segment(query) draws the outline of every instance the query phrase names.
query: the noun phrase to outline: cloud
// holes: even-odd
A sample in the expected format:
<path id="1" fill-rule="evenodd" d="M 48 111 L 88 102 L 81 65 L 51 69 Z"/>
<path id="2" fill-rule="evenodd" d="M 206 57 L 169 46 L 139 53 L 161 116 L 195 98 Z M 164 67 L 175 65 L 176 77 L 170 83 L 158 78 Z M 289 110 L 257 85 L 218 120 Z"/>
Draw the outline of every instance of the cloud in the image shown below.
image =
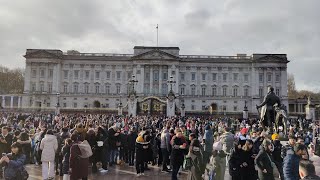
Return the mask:
<path id="1" fill-rule="evenodd" d="M 286 53 L 291 61 L 288 65 L 288 72 L 295 74 L 296 84 L 299 89 L 305 88 L 319 90 L 320 85 L 316 75 L 319 67 L 319 61 L 318 48 L 320 44 L 320 25 L 318 21 L 320 14 L 318 10 L 320 1 L 316 0 L 302 1 L 298 0 L 268 1 L 244 0 L 205 0 L 201 1 L 187 0 L 164 0 L 160 1 L 140 0 L 123 0 L 119 1 L 107 0 L 59 0 L 51 1 L 31 0 L 25 1 L 11 0 L 2 2 L 0 8 L 0 64 L 11 67 L 24 67 L 24 60 L 22 56 L 27 48 L 51 48 L 64 50 L 74 49 L 84 52 L 98 52 L 131 53 L 134 45 L 156 45 L 156 24 L 159 24 L 159 42 L 161 46 L 179 46 L 182 54 L 234 55 L 238 53 Z"/>

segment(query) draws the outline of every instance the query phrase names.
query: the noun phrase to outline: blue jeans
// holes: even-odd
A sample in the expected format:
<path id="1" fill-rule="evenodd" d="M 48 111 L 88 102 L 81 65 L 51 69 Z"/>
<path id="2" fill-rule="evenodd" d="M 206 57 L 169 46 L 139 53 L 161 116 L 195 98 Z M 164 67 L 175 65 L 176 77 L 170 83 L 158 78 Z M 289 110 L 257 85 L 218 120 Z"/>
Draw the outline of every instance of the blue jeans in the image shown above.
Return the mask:
<path id="1" fill-rule="evenodd" d="M 115 164 L 117 161 L 118 150 L 116 149 L 110 149 L 109 154 L 109 159 L 110 157 L 109 162 L 111 164 Z"/>

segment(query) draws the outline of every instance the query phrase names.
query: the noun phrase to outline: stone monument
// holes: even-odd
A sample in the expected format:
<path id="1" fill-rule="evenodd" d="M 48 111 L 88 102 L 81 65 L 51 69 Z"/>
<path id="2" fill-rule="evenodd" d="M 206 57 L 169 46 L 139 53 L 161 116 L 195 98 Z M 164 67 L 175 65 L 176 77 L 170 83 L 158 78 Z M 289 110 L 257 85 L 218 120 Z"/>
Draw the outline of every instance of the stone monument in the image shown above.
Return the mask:
<path id="1" fill-rule="evenodd" d="M 305 107 L 306 113 L 306 119 L 308 120 L 312 120 L 313 122 L 316 118 L 315 117 L 315 106 L 316 105 L 312 104 L 310 95 L 308 98 L 308 103 Z"/>

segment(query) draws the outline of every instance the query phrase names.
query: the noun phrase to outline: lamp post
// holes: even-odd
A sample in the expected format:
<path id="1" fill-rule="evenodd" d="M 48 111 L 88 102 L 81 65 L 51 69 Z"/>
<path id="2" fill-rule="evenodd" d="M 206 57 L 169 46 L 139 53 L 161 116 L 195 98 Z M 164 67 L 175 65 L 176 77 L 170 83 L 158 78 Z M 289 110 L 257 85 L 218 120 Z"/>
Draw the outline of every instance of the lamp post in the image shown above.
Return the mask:
<path id="1" fill-rule="evenodd" d="M 59 115 L 60 113 L 60 94 L 58 91 L 56 94 L 57 98 L 56 111 L 56 115 Z"/>
<path id="2" fill-rule="evenodd" d="M 136 82 L 137 84 L 138 80 L 135 79 L 135 75 L 132 75 L 132 78 L 129 80 L 129 84 L 132 85 L 132 91 L 129 93 L 135 93 L 135 89 L 134 88 Z"/>
<path id="3" fill-rule="evenodd" d="M 121 91 L 119 92 L 120 96 L 120 99 L 118 107 L 118 115 L 121 116 L 122 114 L 122 106 L 123 108 L 122 103 L 121 97 L 122 99 Z"/>
<path id="4" fill-rule="evenodd" d="M 173 92 L 172 87 L 173 84 L 177 82 L 173 80 L 173 76 L 171 75 L 169 80 L 167 82 L 170 86 L 170 92 Z"/>

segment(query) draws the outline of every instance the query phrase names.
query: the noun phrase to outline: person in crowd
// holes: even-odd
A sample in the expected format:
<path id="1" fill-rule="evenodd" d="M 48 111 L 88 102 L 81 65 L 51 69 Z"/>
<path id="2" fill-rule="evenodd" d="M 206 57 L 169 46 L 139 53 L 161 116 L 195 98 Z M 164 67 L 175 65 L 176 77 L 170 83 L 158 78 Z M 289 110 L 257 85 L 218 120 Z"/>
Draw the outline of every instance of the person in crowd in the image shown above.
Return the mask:
<path id="1" fill-rule="evenodd" d="M 56 137 L 51 129 L 49 129 L 44 137 L 41 141 L 40 148 L 42 151 L 41 157 L 42 167 L 42 177 L 47 180 L 54 179 L 55 175 L 54 170 L 55 170 L 54 166 L 55 156 L 56 151 L 57 153 L 58 145 L 57 139 Z"/>
<path id="2" fill-rule="evenodd" d="M 7 154 L 3 154 L 1 160 L 0 158 L 0 162 L 1 166 L 4 166 L 4 179 L 7 180 L 17 180 L 20 178 L 20 174 L 24 165 L 26 158 L 26 157 L 22 152 L 21 147 L 19 143 L 16 142 L 11 145 L 11 153 Z"/>
<path id="3" fill-rule="evenodd" d="M 187 143 L 180 129 L 179 128 L 175 130 L 175 134 L 172 138 L 171 142 L 172 148 L 171 156 L 170 157 L 172 168 L 172 180 L 178 180 L 177 175 L 181 166 L 182 166 L 184 160 L 184 156 L 186 152 Z"/>
<path id="4" fill-rule="evenodd" d="M 258 176 L 260 180 L 274 180 L 275 178 L 273 174 L 273 168 L 272 164 L 273 162 L 271 153 L 273 149 L 273 145 L 271 141 L 268 139 L 266 139 L 262 142 L 260 150 L 257 156 L 256 155 L 255 164 L 257 165 L 258 171 Z"/>
<path id="5" fill-rule="evenodd" d="M 281 155 L 283 159 L 285 158 L 287 154 L 294 154 L 294 147 L 296 143 L 296 139 L 297 140 L 295 136 L 293 135 L 289 135 L 288 138 L 289 139 L 288 143 L 284 146 L 283 146 Z"/>
<path id="6" fill-rule="evenodd" d="M 307 149 L 306 149 L 305 145 L 300 144 L 296 144 L 294 147 L 294 152 L 292 155 L 291 153 L 286 155 L 286 156 L 284 159 L 283 167 L 284 179 L 287 180 L 298 180 L 299 178 L 299 161 L 301 160 L 302 156 L 306 154 Z"/>
<path id="7" fill-rule="evenodd" d="M 66 140 L 65 138 L 65 142 L 63 147 L 62 148 L 62 155 L 63 159 L 62 160 L 62 168 L 63 180 L 69 180 L 70 178 L 69 171 L 69 167 L 70 161 L 69 163 L 70 153 L 70 147 L 71 149 L 72 140 L 69 138 L 67 138 Z"/>
<path id="8" fill-rule="evenodd" d="M 115 125 L 113 125 L 108 131 L 108 139 L 109 147 L 108 145 L 109 151 L 108 149 L 109 155 L 109 166 L 112 166 L 117 163 L 117 160 L 118 148 L 120 145 L 119 137 L 120 133 L 118 131 L 119 128 Z"/>
<path id="9" fill-rule="evenodd" d="M 136 150 L 136 170 L 137 176 L 139 176 L 144 175 L 145 165 L 146 160 L 148 157 L 146 156 L 147 150 L 149 147 L 150 142 L 148 141 L 149 135 L 144 131 L 142 131 L 139 135 L 136 140 L 136 146 L 135 144 Z"/>
<path id="10" fill-rule="evenodd" d="M 170 133 L 169 135 L 170 126 L 168 125 L 162 130 L 161 137 L 161 146 L 160 144 L 162 155 L 162 159 L 163 157 L 162 164 L 162 171 L 165 172 L 169 172 L 169 170 L 167 166 L 169 165 L 169 154 L 171 149 L 170 140 Z"/>
<path id="11" fill-rule="evenodd" d="M 45 125 L 41 125 L 40 131 L 38 133 L 36 137 L 35 151 L 36 157 L 36 163 L 37 165 L 42 163 L 41 161 L 42 153 L 42 149 L 40 148 L 42 140 L 45 136 L 47 131 L 47 129 Z"/>
<path id="12" fill-rule="evenodd" d="M 203 137 L 203 142 L 202 142 L 204 149 L 203 155 L 204 163 L 206 164 L 210 161 L 210 157 L 212 152 L 213 140 L 214 142 L 213 137 L 213 130 L 212 130 L 210 125 L 208 125 L 210 124 L 206 125 L 205 129 L 205 133 Z"/>
<path id="13" fill-rule="evenodd" d="M 236 141 L 234 142 L 234 146 L 230 151 L 230 157 L 228 161 L 229 169 L 229 173 L 231 177 L 232 180 L 241 180 L 241 177 L 239 176 L 240 172 L 240 166 L 241 162 L 240 155 L 242 149 L 242 145 L 238 142 L 240 141 Z"/>
<path id="14" fill-rule="evenodd" d="M 197 139 L 193 139 L 190 144 L 189 149 L 188 156 L 186 157 L 191 159 L 191 165 L 192 165 L 189 171 L 188 172 L 187 180 L 202 180 L 202 176 L 204 172 L 204 165 L 206 164 L 203 158 L 203 154 L 202 156 L 200 141 Z"/>
<path id="15" fill-rule="evenodd" d="M 251 140 L 246 140 L 245 144 L 242 147 L 242 151 L 240 151 L 240 172 L 241 180 L 255 180 L 258 178 L 254 175 L 256 174 L 254 163 L 254 157 L 252 149 L 253 147 L 253 141 Z"/>
<path id="16" fill-rule="evenodd" d="M 9 133 L 8 127 L 7 126 L 3 126 L 1 130 L 2 130 L 0 137 L 0 152 L 3 153 L 10 153 L 11 151 L 11 145 L 13 141 L 13 135 Z"/>
<path id="17" fill-rule="evenodd" d="M 302 180 L 320 180 L 320 177 L 316 175 L 315 168 L 315 167 L 311 161 L 307 160 L 301 160 L 299 163 L 299 175 Z"/>
<path id="18" fill-rule="evenodd" d="M 79 180 L 77 179 L 87 180 L 88 178 L 88 174 L 89 158 L 84 158 L 80 157 L 81 155 L 81 151 L 78 145 L 84 140 L 82 135 L 77 133 L 78 132 L 74 132 L 71 136 L 72 144 L 70 150 L 69 166 L 70 180 Z"/>
<path id="19" fill-rule="evenodd" d="M 21 132 L 17 141 L 21 146 L 22 153 L 25 155 L 26 155 L 26 159 L 25 164 L 29 164 L 30 163 L 31 155 L 31 138 L 30 138 L 28 133 L 26 132 Z"/>
<path id="20" fill-rule="evenodd" d="M 257 155 L 259 153 L 260 149 L 260 147 L 266 136 L 266 133 L 265 132 L 260 130 L 259 133 L 260 134 L 258 138 L 256 138 L 256 140 L 254 142 L 253 150 L 253 154 Z"/>
<path id="21" fill-rule="evenodd" d="M 92 162 L 92 172 L 95 173 L 98 171 L 97 167 L 97 163 L 100 162 L 102 163 L 102 168 L 101 166 L 100 172 L 104 173 L 108 171 L 108 160 L 109 162 L 108 149 L 109 144 L 108 141 L 108 136 L 103 127 L 98 127 L 97 130 L 97 134 L 95 135 L 91 133 L 90 132 L 91 135 L 88 134 L 87 139 L 92 149 L 93 154 L 90 158 Z M 90 131 L 89 129 L 88 133 Z"/>
<path id="22" fill-rule="evenodd" d="M 129 132 L 128 137 L 128 156 L 129 166 L 134 166 L 134 162 L 135 148 L 136 140 L 138 136 L 136 132 L 136 129 L 133 127 L 132 127 Z"/>
<path id="23" fill-rule="evenodd" d="M 277 168 L 280 174 L 281 180 L 284 180 L 283 171 L 283 159 L 281 155 L 282 147 L 282 145 L 279 139 L 279 135 L 275 133 L 271 137 L 274 148 L 273 152 L 272 153 L 272 157 L 276 166 L 277 166 Z"/>
<path id="24" fill-rule="evenodd" d="M 225 173 L 226 167 L 226 155 L 224 151 L 223 150 L 222 143 L 219 141 L 218 141 L 213 144 L 213 149 L 212 154 L 210 158 L 210 160 L 206 167 L 206 173 L 204 174 L 204 178 L 207 179 L 224 180 Z"/>
<path id="25" fill-rule="evenodd" d="M 220 140 L 218 140 L 222 143 L 223 151 L 228 155 L 230 155 L 230 152 L 234 145 L 234 135 L 230 132 L 230 128 L 229 127 L 225 127 L 223 131 L 224 131 L 222 135 L 220 136 Z"/>

